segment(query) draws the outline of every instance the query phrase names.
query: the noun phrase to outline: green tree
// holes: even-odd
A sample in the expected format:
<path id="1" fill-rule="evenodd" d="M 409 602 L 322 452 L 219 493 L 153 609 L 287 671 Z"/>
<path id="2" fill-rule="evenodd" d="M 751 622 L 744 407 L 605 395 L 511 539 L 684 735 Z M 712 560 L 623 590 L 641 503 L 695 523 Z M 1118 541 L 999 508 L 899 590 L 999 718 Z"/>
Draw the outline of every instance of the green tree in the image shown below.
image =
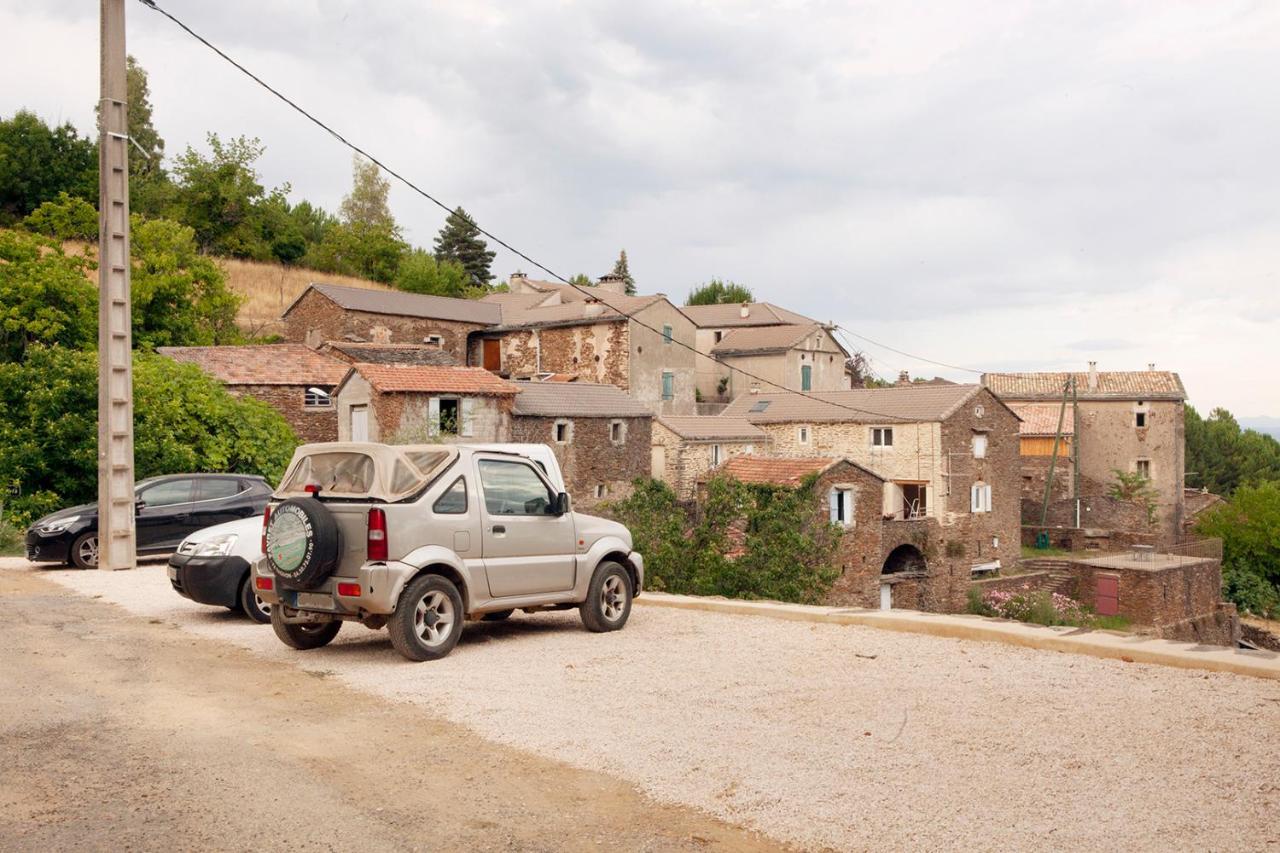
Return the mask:
<path id="1" fill-rule="evenodd" d="M 1124 471 L 1119 469 L 1112 469 L 1113 480 L 1107 487 L 1107 495 L 1115 499 L 1135 504 L 1146 512 L 1149 524 L 1154 524 L 1157 515 L 1158 503 L 1158 496 L 1149 479 L 1140 473 Z"/>
<path id="2" fill-rule="evenodd" d="M 207 136 L 210 153 L 207 158 L 189 146 L 177 159 L 174 169 L 176 184 L 169 217 L 193 229 L 200 250 L 216 254 L 260 260 L 271 258 L 270 246 L 262 231 L 261 205 L 268 196 L 253 165 L 265 150 L 259 140 L 240 137 L 224 142 L 214 132 Z M 282 199 L 288 192 L 287 185 L 272 192 Z"/>
<path id="3" fill-rule="evenodd" d="M 93 263 L 83 258 L 66 254 L 59 243 L 39 236 L 18 231 L 0 231 L 0 362 L 22 362 L 30 346 L 44 344 L 76 348 L 95 345 L 97 333 L 97 291 L 87 277 Z"/>
<path id="4" fill-rule="evenodd" d="M 723 281 L 719 279 L 714 279 L 695 288 L 689 295 L 685 305 L 734 304 L 754 301 L 754 297 L 748 288 L 730 281 Z"/>
<path id="5" fill-rule="evenodd" d="M 96 243 L 98 236 L 98 213 L 95 206 L 79 197 L 71 196 L 64 191 L 59 193 L 56 199 L 44 202 L 23 220 L 23 225 L 30 231 L 60 240 L 84 240 Z"/>
<path id="6" fill-rule="evenodd" d="M 472 279 L 459 263 L 452 261 L 440 262 L 425 249 L 415 248 L 402 258 L 395 279 L 395 284 L 398 289 L 410 292 L 460 298 L 465 298 Z"/>
<path id="7" fill-rule="evenodd" d="M 463 208 L 459 207 L 448 216 L 444 225 L 435 240 L 433 253 L 438 261 L 455 261 L 466 269 L 475 285 L 487 288 L 492 278 L 490 268 L 496 253 L 489 250 L 475 223 Z"/>
<path id="8" fill-rule="evenodd" d="M 131 177 L 158 175 L 161 171 L 165 142 L 153 126 L 153 110 L 150 100 L 148 73 L 130 54 L 126 61 L 128 120 L 128 129 L 133 145 L 129 153 L 129 169 Z"/>
<path id="9" fill-rule="evenodd" d="M 395 231 L 379 226 L 372 226 L 361 223 L 340 223 L 329 229 L 321 243 L 310 248 L 302 261 L 306 266 L 321 271 L 368 278 L 379 282 L 390 283 L 394 281 L 402 259 L 408 247 Z"/>
<path id="10" fill-rule="evenodd" d="M 1217 407 L 1206 418 L 1202 418 L 1193 406 L 1187 405 L 1185 409 L 1185 437 L 1187 480 L 1189 485 L 1202 487 L 1228 498 L 1242 485 L 1280 481 L 1280 443 L 1275 438 L 1253 430 L 1243 430 L 1229 411 Z"/>
<path id="11" fill-rule="evenodd" d="M 1221 538 L 1223 542 L 1223 573 L 1224 595 L 1244 611 L 1280 619 L 1280 482 L 1266 482 L 1255 486 L 1247 485 L 1239 488 L 1230 502 L 1207 511 L 1197 523 L 1197 532 L 1202 535 Z"/>
<path id="12" fill-rule="evenodd" d="M 380 168 L 376 164 L 356 154 L 353 160 L 353 184 L 351 192 L 343 199 L 339 213 L 342 220 L 348 224 L 360 223 L 371 226 L 381 226 L 399 231 L 388 204 L 390 181 L 382 176 Z"/>
<path id="13" fill-rule="evenodd" d="M 91 139 L 81 138 L 70 122 L 52 129 L 31 111 L 21 110 L 10 119 L 0 120 L 0 226 L 14 223 L 31 213 L 43 202 L 56 199 L 61 192 L 96 203 L 98 192 L 98 162 L 96 145 Z"/>
<path id="14" fill-rule="evenodd" d="M 131 222 L 131 253 L 133 258 L 132 299 L 134 346 L 142 348 L 179 345 L 213 345 L 239 342 L 241 335 L 235 323 L 240 297 L 227 287 L 224 273 L 214 260 L 199 253 L 193 229 L 169 220 L 145 220 L 135 214 Z"/>
<path id="15" fill-rule="evenodd" d="M 590 277 L 583 273 L 579 273 L 569 278 L 569 283 L 578 287 L 592 287 L 596 285 L 590 278 Z"/>
<path id="16" fill-rule="evenodd" d="M 94 351 L 36 346 L 23 363 L 0 363 L 0 482 L 20 484 L 20 494 L 4 507 L 20 523 L 59 507 L 96 499 L 97 474 L 97 365 Z M 281 415 L 260 401 L 233 397 L 217 382 L 192 365 L 180 364 L 162 356 L 139 353 L 134 355 L 135 451 L 138 478 L 178 472 L 225 471 L 262 475 L 275 482 L 280 477 L 298 440 Z"/>
<path id="17" fill-rule="evenodd" d="M 613 275 L 622 277 L 625 282 L 625 293 L 628 295 L 635 295 L 637 291 L 635 280 L 630 272 L 626 252 L 623 248 L 611 272 Z"/>

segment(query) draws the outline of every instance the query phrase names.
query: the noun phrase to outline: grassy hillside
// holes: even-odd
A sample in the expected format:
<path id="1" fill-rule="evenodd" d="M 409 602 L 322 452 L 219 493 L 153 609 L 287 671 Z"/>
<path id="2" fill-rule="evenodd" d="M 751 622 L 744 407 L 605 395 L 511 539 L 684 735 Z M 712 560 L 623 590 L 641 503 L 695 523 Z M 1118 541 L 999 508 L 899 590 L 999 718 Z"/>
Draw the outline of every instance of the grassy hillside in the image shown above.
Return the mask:
<path id="1" fill-rule="evenodd" d="M 228 286 L 244 299 L 237 318 L 240 326 L 248 335 L 263 335 L 281 332 L 279 317 L 288 305 L 301 294 L 310 283 L 319 282 L 372 289 L 391 290 L 389 286 L 364 279 L 275 264 L 222 258 L 219 262 L 226 272 Z"/>

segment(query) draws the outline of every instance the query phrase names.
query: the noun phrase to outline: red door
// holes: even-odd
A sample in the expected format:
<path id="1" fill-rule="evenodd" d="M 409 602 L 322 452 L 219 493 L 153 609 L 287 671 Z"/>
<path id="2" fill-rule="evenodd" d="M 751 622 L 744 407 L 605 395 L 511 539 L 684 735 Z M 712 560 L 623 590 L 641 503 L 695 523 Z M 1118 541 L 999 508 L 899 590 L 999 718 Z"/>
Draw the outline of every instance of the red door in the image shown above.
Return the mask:
<path id="1" fill-rule="evenodd" d="M 1097 614 L 1101 616 L 1113 616 L 1118 615 L 1118 594 L 1119 578 L 1115 576 L 1103 575 L 1097 575 L 1095 583 L 1095 609 Z"/>
<path id="2" fill-rule="evenodd" d="M 495 339 L 483 339 L 483 368 L 491 372 L 498 373 L 501 367 L 501 358 L 500 341 Z"/>

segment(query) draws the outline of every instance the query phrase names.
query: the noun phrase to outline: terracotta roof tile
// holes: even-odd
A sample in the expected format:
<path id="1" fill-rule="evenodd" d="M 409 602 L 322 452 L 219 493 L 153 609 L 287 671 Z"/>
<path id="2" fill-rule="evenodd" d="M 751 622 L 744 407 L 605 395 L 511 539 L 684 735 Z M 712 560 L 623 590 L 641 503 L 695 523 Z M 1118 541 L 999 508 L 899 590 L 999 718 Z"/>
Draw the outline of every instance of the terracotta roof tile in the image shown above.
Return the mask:
<path id="1" fill-rule="evenodd" d="M 744 483 L 770 484 L 793 487 L 799 485 L 808 477 L 823 471 L 838 462 L 839 458 L 829 457 L 799 458 L 780 458 L 749 455 L 734 456 L 707 475 L 723 474 Z"/>
<path id="2" fill-rule="evenodd" d="M 1166 371 L 1099 371 L 1097 375 L 1097 387 L 1091 390 L 1089 384 L 1089 372 L 992 373 L 982 375 L 982 382 L 997 395 L 1008 400 L 1061 399 L 1065 383 L 1074 376 L 1078 398 L 1088 400 L 1111 399 L 1129 400 L 1164 399 L 1186 399 L 1186 391 L 1177 373 Z"/>
<path id="3" fill-rule="evenodd" d="M 156 351 L 179 362 L 195 364 L 210 375 L 228 385 L 307 385 L 334 386 L 343 379 L 349 366 L 340 360 L 319 353 L 302 344 L 286 344 L 191 347 L 160 347 Z"/>
<path id="4" fill-rule="evenodd" d="M 519 390 L 516 386 L 479 367 L 459 367 L 395 364 L 356 363 L 351 366 L 351 370 L 359 373 L 378 391 L 384 393 L 408 392 L 425 393 L 454 393 L 473 396 L 492 396 L 515 395 Z"/>
<path id="5" fill-rule="evenodd" d="M 1052 403 L 1022 403 L 1015 402 L 1007 404 L 1022 420 L 1019 431 L 1022 436 L 1054 436 L 1057 431 L 1060 406 Z M 1072 407 L 1067 405 L 1063 419 L 1063 435 L 1074 435 L 1074 416 Z"/>

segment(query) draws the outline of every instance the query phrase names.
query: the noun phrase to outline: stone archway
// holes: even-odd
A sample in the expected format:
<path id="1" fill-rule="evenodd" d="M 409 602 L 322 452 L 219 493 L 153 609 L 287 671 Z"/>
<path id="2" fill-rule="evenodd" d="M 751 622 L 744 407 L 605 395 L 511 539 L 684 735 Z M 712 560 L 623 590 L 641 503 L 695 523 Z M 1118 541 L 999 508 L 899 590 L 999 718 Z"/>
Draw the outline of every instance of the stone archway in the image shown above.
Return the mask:
<path id="1" fill-rule="evenodd" d="M 925 572 L 927 568 L 926 561 L 923 554 L 915 545 L 903 544 L 893 549 L 887 557 L 883 565 L 882 575 L 894 575 L 909 572 Z"/>

